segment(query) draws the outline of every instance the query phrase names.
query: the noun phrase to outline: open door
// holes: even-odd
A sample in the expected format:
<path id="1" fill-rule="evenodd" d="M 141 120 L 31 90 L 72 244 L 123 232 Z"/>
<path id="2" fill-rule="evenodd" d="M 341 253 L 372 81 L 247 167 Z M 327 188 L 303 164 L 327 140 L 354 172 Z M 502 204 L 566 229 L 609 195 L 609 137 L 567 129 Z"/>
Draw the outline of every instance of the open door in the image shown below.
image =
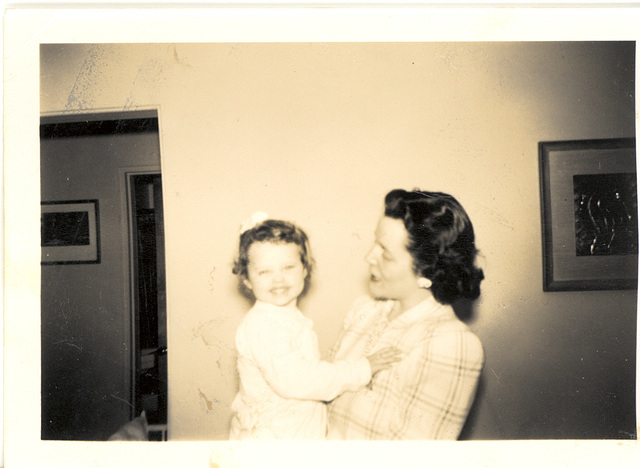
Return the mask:
<path id="1" fill-rule="evenodd" d="M 160 173 L 145 173 L 143 174 L 129 174 L 131 226 L 132 252 L 133 342 L 135 368 L 132 377 L 134 401 L 134 411 L 137 416 L 144 410 L 149 424 L 149 440 L 167 440 L 167 351 L 165 263 L 163 206 L 161 177 Z"/>

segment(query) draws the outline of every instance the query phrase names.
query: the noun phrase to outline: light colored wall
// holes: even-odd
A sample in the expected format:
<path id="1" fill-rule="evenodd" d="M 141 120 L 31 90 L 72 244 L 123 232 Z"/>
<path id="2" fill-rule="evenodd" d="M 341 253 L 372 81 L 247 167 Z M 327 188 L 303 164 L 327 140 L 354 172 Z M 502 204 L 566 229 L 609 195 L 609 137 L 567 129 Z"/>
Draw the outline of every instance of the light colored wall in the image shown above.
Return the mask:
<path id="1" fill-rule="evenodd" d="M 323 352 L 334 341 L 350 303 L 365 290 L 365 256 L 385 193 L 395 187 L 441 190 L 454 194 L 467 209 L 475 227 L 486 278 L 471 324 L 484 343 L 487 358 L 481 391 L 465 436 L 476 439 L 617 436 L 617 424 L 633 413 L 635 358 L 636 291 L 544 293 L 542 287 L 541 235 L 537 145 L 540 141 L 634 136 L 633 47 L 602 43 L 477 43 L 309 44 L 199 44 L 42 46 L 42 112 L 149 107 L 159 108 L 166 222 L 169 364 L 170 436 L 175 439 L 226 438 L 231 401 L 237 389 L 233 334 L 249 304 L 238 294 L 231 268 L 239 224 L 256 209 L 298 222 L 309 233 L 318 265 L 311 289 L 301 306 L 314 321 Z"/>

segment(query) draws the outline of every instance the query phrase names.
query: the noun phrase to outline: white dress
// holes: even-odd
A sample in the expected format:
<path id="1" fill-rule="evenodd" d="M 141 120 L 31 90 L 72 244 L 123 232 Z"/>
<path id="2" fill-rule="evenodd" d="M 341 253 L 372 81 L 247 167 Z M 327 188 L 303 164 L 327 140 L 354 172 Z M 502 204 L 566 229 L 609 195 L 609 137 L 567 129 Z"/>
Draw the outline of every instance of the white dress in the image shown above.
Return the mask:
<path id="1" fill-rule="evenodd" d="M 236 344 L 238 352 L 239 391 L 232 404 L 233 415 L 230 433 L 230 439 L 325 439 L 327 420 L 325 401 L 331 400 L 344 391 L 353 391 L 367 384 L 371 378 L 370 362 L 365 358 L 348 361 L 329 362 L 321 360 L 316 335 L 312 328 L 312 321 L 302 315 L 297 307 L 281 307 L 257 301 L 240 325 L 236 334 Z"/>

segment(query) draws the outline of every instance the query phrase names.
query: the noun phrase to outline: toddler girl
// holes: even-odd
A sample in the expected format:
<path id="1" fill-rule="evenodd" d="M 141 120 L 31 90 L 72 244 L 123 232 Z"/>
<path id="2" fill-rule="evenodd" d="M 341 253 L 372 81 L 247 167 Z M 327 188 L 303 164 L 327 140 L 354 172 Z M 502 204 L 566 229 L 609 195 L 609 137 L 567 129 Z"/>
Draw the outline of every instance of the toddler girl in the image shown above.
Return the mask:
<path id="1" fill-rule="evenodd" d="M 233 415 L 230 434 L 230 439 L 324 439 L 326 435 L 326 408 L 324 402 L 331 400 L 346 390 L 355 390 L 367 384 L 375 373 L 388 367 L 400 359 L 396 348 L 385 348 L 370 356 L 353 361 L 326 362 L 321 360 L 315 333 L 310 319 L 304 317 L 297 307 L 297 299 L 306 288 L 313 263 L 307 236 L 301 229 L 290 222 L 268 219 L 265 213 L 257 213 L 245 223 L 241 229 L 239 252 L 233 271 L 255 298 L 255 303 L 239 326 L 236 336 L 240 389 L 232 405 Z"/>

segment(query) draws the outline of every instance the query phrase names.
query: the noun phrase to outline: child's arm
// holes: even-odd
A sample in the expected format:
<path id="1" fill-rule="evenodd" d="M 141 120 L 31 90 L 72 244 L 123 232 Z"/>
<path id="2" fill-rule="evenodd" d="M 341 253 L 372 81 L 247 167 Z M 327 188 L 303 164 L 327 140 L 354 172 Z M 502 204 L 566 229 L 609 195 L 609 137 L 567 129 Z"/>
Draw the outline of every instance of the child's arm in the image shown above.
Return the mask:
<path id="1" fill-rule="evenodd" d="M 365 385 L 370 381 L 373 371 L 378 371 L 389 363 L 388 350 L 372 358 L 373 369 L 367 357 L 352 361 L 331 362 L 320 360 L 317 348 L 317 337 L 311 329 L 303 329 L 292 327 L 279 317 L 269 317 L 264 313 L 254 321 L 249 328 L 246 340 L 250 347 L 252 357 L 257 362 L 264 377 L 274 391 L 284 398 L 290 398 L 329 401 L 346 390 L 355 390 Z"/>

